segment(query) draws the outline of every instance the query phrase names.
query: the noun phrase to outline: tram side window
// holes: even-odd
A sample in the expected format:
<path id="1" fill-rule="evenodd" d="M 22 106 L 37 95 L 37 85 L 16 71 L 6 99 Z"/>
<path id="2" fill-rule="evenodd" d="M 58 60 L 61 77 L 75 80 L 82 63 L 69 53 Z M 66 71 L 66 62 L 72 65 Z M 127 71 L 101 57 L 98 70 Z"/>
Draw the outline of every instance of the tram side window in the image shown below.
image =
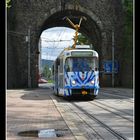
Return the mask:
<path id="1" fill-rule="evenodd" d="M 54 72 L 58 73 L 58 67 L 60 64 L 60 60 L 58 59 L 56 60 L 55 69 L 56 71 Z"/>
<path id="2" fill-rule="evenodd" d="M 63 73 L 63 59 L 60 59 L 60 72 Z"/>
<path id="3" fill-rule="evenodd" d="M 52 65 L 52 74 L 54 74 L 54 65 Z"/>
<path id="4" fill-rule="evenodd" d="M 65 66 L 64 67 L 67 72 L 73 71 L 72 70 L 72 59 L 71 58 L 67 58 L 65 62 Z"/>

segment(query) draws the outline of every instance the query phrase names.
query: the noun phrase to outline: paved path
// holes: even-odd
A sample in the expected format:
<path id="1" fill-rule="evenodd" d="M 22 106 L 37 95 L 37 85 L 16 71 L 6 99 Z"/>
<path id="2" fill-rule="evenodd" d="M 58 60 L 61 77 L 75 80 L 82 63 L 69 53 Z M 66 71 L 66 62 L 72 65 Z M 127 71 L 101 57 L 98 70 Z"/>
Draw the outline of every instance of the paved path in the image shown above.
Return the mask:
<path id="1" fill-rule="evenodd" d="M 115 140 L 122 136 L 125 139 L 133 140 L 133 101 L 133 90 L 129 89 L 111 88 L 104 88 L 100 90 L 100 95 L 95 100 L 91 101 L 80 99 L 74 99 L 71 101 L 64 100 L 62 97 L 57 97 L 53 95 L 53 90 L 49 87 L 52 85 L 41 85 L 41 88 L 36 89 L 32 90 L 7 90 L 7 140 L 24 140 L 45 139 L 43 138 L 38 136 L 40 130 L 46 130 L 48 134 L 44 138 L 50 140 L 60 139 L 67 140 L 92 140 L 96 139 Z M 30 131 L 29 137 L 23 136 L 19 136 L 19 132 Z M 53 135 L 52 131 L 53 132 L 58 135 Z"/>
<path id="2" fill-rule="evenodd" d="M 29 138 L 18 136 L 18 132 L 20 132 L 30 130 L 52 129 L 68 129 L 67 125 L 63 119 L 49 95 L 50 94 L 52 94 L 52 90 L 48 89 L 37 89 L 35 90 L 8 90 L 7 93 L 7 140 L 17 140 L 28 139 L 26 140 L 32 139 L 36 139 L 33 137 L 34 138 L 30 137 Z M 70 131 L 68 131 L 66 136 L 63 137 L 63 139 L 73 139 L 73 137 Z"/>

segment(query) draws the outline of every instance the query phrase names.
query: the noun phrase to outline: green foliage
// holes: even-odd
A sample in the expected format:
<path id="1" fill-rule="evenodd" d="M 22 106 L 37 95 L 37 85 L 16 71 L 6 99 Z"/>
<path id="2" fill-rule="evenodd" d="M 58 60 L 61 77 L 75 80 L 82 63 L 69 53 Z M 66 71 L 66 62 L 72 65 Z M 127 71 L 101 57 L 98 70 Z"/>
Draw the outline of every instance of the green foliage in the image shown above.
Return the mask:
<path id="1" fill-rule="evenodd" d="M 11 7 L 10 2 L 12 1 L 10 0 L 6 0 L 6 7 L 9 8 Z"/>
<path id="2" fill-rule="evenodd" d="M 79 32 L 78 38 L 77 45 L 83 45 L 81 44 L 87 45 L 91 44 L 90 43 L 88 39 L 83 35 L 80 33 Z"/>
<path id="3" fill-rule="evenodd" d="M 51 77 L 51 71 L 48 66 L 49 65 L 46 65 L 43 70 L 43 76 L 47 78 L 48 81 Z"/>
<path id="4" fill-rule="evenodd" d="M 133 41 L 133 2 L 129 0 L 125 0 L 124 3 L 123 8 L 124 6 L 125 17 L 125 21 L 124 34 L 123 45 L 125 49 L 125 51 L 124 55 L 126 62 L 129 58 L 130 60 L 132 55 Z"/>

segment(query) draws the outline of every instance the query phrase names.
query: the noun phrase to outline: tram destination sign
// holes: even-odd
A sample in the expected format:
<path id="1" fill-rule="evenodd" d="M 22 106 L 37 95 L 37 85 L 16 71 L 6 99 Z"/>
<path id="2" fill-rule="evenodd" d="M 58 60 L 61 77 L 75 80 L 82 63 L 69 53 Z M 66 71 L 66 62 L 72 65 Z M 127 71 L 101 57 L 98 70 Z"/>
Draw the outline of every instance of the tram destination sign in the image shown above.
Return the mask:
<path id="1" fill-rule="evenodd" d="M 93 56 L 93 52 L 89 51 L 84 52 L 86 51 L 82 52 L 83 51 L 74 51 L 76 52 L 72 52 L 71 55 L 74 56 L 78 56 L 76 57 L 80 56 L 79 57 L 85 56 L 89 57 Z"/>

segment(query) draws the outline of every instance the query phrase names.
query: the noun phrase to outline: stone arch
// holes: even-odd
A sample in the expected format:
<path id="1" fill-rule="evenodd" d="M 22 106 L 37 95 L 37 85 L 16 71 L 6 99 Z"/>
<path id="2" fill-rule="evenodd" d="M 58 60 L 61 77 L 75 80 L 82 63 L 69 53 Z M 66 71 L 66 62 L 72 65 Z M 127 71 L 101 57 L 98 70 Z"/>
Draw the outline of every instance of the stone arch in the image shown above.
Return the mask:
<path id="1" fill-rule="evenodd" d="M 95 47 L 95 49 L 99 52 L 100 60 L 102 60 L 110 58 L 111 47 L 111 43 L 110 26 L 113 20 L 113 18 L 121 20 L 120 15 L 121 17 L 121 10 L 117 7 L 121 7 L 111 1 L 105 0 L 106 1 L 91 0 L 85 1 L 79 0 L 79 5 L 74 5 L 73 2 L 75 1 L 67 0 L 58 0 L 46 1 L 48 0 L 43 1 L 27 0 L 23 2 L 19 0 L 12 1 L 12 7 L 10 12 L 12 12 L 12 17 L 11 15 L 8 22 L 9 30 L 17 32 L 21 32 L 27 35 L 28 28 L 30 24 L 32 26 L 31 30 L 32 34 L 31 43 L 31 65 L 32 71 L 31 75 L 32 79 L 32 87 L 37 87 L 36 68 L 37 62 L 36 64 L 37 57 L 36 55 L 38 46 L 39 38 L 43 30 L 56 26 L 63 26 L 70 27 L 69 24 L 59 19 L 65 16 L 69 16 L 70 14 L 76 16 L 87 16 L 87 22 L 83 21 L 83 25 L 82 23 L 80 32 L 88 36 L 93 43 Z M 11 54 L 9 50 L 9 54 L 8 62 L 9 68 L 8 77 L 11 77 L 7 80 L 12 81 L 14 78 L 12 73 L 10 73 L 11 69 L 13 70 L 13 73 L 16 73 L 15 67 L 15 62 L 10 63 L 10 59 L 11 60 L 15 61 L 11 58 L 14 56 L 20 57 L 18 63 L 19 69 L 17 69 L 19 76 L 14 81 L 21 81 L 19 82 L 15 82 L 15 87 L 22 87 L 26 87 L 27 81 L 27 62 L 26 64 L 28 58 L 27 53 L 27 48 L 25 40 L 25 36 L 20 38 L 9 36 L 9 40 L 8 47 L 12 52 Z M 116 21 L 116 26 L 119 30 L 119 25 Z M 118 16 L 116 15 L 117 11 L 120 11 Z M 116 6 L 116 12 L 112 12 L 115 8 Z M 54 24 L 52 21 L 58 22 Z M 74 19 L 75 23 L 78 20 Z M 13 85 L 9 82 L 9 85 Z M 19 71 L 22 69 L 22 72 Z M 118 41 L 119 43 L 119 38 Z"/>
<path id="2" fill-rule="evenodd" d="M 87 9 L 83 7 L 80 7 L 76 12 L 73 8 L 72 5 L 68 6 L 66 10 L 66 7 L 64 11 L 61 11 L 60 8 L 56 9 L 55 8 L 49 13 L 52 13 L 48 16 L 45 17 L 47 18 L 42 21 L 42 25 L 40 29 L 40 34 L 41 34 L 43 30 L 53 27 L 58 26 L 72 27 L 69 25 L 70 24 L 65 22 L 67 21 L 59 20 L 63 18 L 63 12 L 64 12 L 66 16 L 67 14 L 69 17 L 69 13 L 70 11 L 72 15 L 75 16 L 73 13 L 78 13 L 78 15 L 85 16 L 87 18 L 87 22 L 86 26 L 87 26 L 88 22 L 90 23 L 90 27 L 87 30 L 89 31 L 84 30 L 85 27 L 81 26 L 81 31 L 84 35 L 88 36 L 89 39 L 92 43 L 95 48 L 92 49 L 95 49 L 99 54 L 99 59 L 100 57 L 99 66 L 101 69 L 102 65 L 102 61 L 107 52 L 107 36 L 105 31 L 104 28 L 103 24 L 99 17 L 94 13 Z M 57 17 L 60 16 L 58 23 L 56 23 L 56 19 L 52 19 L 56 17 Z M 93 32 L 89 33 L 90 30 L 91 31 L 91 29 L 89 29 L 93 27 L 94 27 Z M 92 37 L 92 35 L 94 36 L 95 34 L 95 37 Z M 52 24 L 53 22 L 54 24 L 54 25 Z M 59 15 L 61 15 L 62 13 L 62 16 Z M 48 15 L 47 13 L 46 15 Z"/>
<path id="3" fill-rule="evenodd" d="M 64 11 L 66 11 L 70 10 L 71 12 L 71 10 L 76 12 L 86 13 L 86 15 L 90 17 L 97 25 L 101 33 L 102 40 L 103 40 L 107 41 L 106 34 L 105 30 L 104 32 L 103 24 L 99 17 L 94 13 L 87 9 L 83 7 L 79 6 L 78 11 L 75 11 L 77 10 L 73 9 L 73 5 L 69 4 L 67 7 L 66 6 Z M 44 22 L 53 15 L 57 13 L 58 13 L 62 12 L 61 7 L 61 6 L 56 7 L 58 8 L 55 7 L 51 9 L 48 13 L 45 13 L 45 15 L 44 20 L 43 20 L 41 25 L 39 26 L 43 26 Z M 41 29 L 40 31 L 40 35 L 41 33 L 44 29 Z"/>
<path id="4" fill-rule="evenodd" d="M 106 32 L 104 30 L 102 21 L 95 15 L 97 14 L 95 14 L 89 10 L 86 9 L 82 7 L 80 7 L 78 11 L 73 10 L 72 5 L 69 5 L 71 6 L 67 6 L 69 7 L 63 11 L 60 10 L 60 8 L 56 9 L 55 8 L 51 10 L 49 17 L 47 13 L 46 14 L 46 18 L 42 21 L 42 25 L 40 25 L 41 29 L 40 27 L 40 33 L 41 35 L 42 31 L 48 28 L 49 28 L 57 26 L 64 26 L 72 28 L 71 27 L 68 22 L 66 25 L 66 21 L 63 21 L 59 19 L 59 20 L 57 24 L 56 21 L 56 20 L 49 20 L 54 17 L 58 17 L 56 16 L 62 14 L 61 19 L 63 18 L 63 13 L 64 11 L 65 15 L 68 15 L 69 17 L 69 13 L 73 14 L 75 16 L 73 13 L 78 13 L 78 17 L 80 15 L 87 17 L 89 21 L 86 22 L 88 23 L 90 20 L 90 27 L 92 30 L 92 24 L 93 26 L 95 31 L 93 32 L 98 32 L 98 38 L 100 38 L 100 40 L 98 42 L 100 42 L 100 46 L 99 44 L 98 47 L 102 48 L 103 45 L 105 48 L 105 43 L 103 42 L 107 42 Z M 91 40 L 95 40 L 97 39 L 93 39 L 90 35 L 88 35 L 88 32 L 87 34 L 85 30 L 84 32 L 84 28 L 83 30 L 81 26 L 81 32 L 87 36 L 89 36 L 91 37 L 87 37 L 92 41 L 90 42 L 95 42 Z M 96 48 L 99 52 L 101 49 L 100 49 L 96 47 Z M 88 30 L 90 30 L 89 27 Z M 56 22 L 52 22 L 54 21 L 55 21 Z M 52 23 L 56 23 L 54 24 Z M 85 25 L 87 26 L 87 24 Z M 95 43 L 97 44 L 97 42 Z M 62 23 L 63 22 L 65 23 Z"/>

